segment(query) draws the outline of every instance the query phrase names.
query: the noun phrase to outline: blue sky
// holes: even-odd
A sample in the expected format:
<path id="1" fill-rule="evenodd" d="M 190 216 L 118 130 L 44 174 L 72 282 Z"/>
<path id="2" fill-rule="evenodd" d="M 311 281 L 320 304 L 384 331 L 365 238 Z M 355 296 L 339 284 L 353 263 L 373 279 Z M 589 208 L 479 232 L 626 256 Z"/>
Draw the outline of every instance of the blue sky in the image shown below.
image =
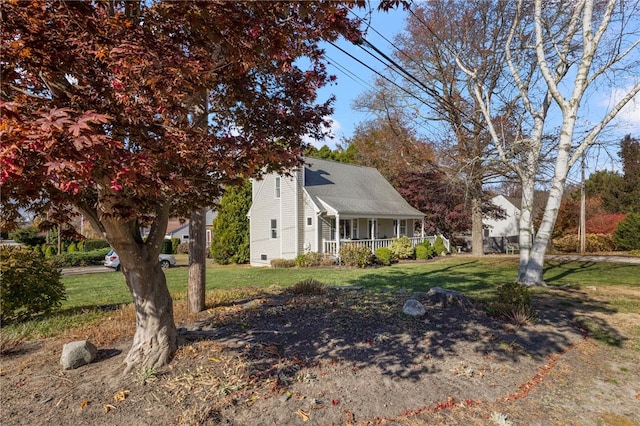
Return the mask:
<path id="1" fill-rule="evenodd" d="M 337 82 L 320 90 L 318 100 L 323 101 L 335 94 L 332 132 L 335 138 L 311 142 L 318 147 L 326 144 L 332 148 L 344 138 L 351 137 L 356 126 L 361 122 L 369 118 L 367 114 L 353 110 L 352 103 L 356 98 L 374 85 L 374 73 L 331 45 L 324 45 L 329 63 L 328 72 L 337 76 Z M 620 167 L 617 155 L 617 143 L 625 134 L 640 135 L 640 100 L 637 95 L 635 100 L 625 107 L 616 120 L 601 135 L 602 145 L 592 148 L 589 153 L 589 169 L 616 169 Z M 395 50 L 391 44 L 397 34 L 403 31 L 408 13 L 400 9 L 387 12 L 379 12 L 375 10 L 371 11 L 370 28 L 367 32 L 366 39 L 377 47 L 391 56 Z M 594 90 L 584 97 L 587 104 L 581 111 L 581 123 L 587 127 L 593 126 L 592 120 L 599 121 L 604 114 L 628 87 L 621 87 L 617 90 Z M 380 72 L 385 66 L 366 53 L 360 48 L 341 38 L 336 45 Z M 354 11 L 359 17 L 364 17 L 368 14 L 367 10 L 358 9 Z M 372 5 L 375 9 L 377 5 L 374 1 Z M 627 82 L 629 87 L 632 82 Z"/>
<path id="2" fill-rule="evenodd" d="M 344 138 L 351 137 L 357 124 L 367 119 L 367 114 L 354 111 L 351 105 L 356 98 L 367 90 L 372 88 L 374 83 L 374 73 L 330 44 L 324 45 L 329 62 L 328 72 L 337 76 L 337 82 L 320 90 L 318 98 L 320 102 L 328 99 L 331 95 L 335 95 L 332 133 L 335 135 L 333 140 L 317 141 L 313 144 L 319 147 L 326 144 L 332 148 Z M 385 38 L 392 42 L 394 41 L 394 36 L 404 29 L 407 12 L 400 9 L 383 12 L 372 11 L 370 23 L 371 29 L 367 31 L 366 39 L 384 52 L 391 54 L 394 49 Z M 378 71 L 383 71 L 384 65 L 347 40 L 341 39 L 335 44 Z M 355 9 L 354 13 L 363 18 L 369 13 L 363 9 Z M 374 1 L 372 7 L 378 6 Z"/>

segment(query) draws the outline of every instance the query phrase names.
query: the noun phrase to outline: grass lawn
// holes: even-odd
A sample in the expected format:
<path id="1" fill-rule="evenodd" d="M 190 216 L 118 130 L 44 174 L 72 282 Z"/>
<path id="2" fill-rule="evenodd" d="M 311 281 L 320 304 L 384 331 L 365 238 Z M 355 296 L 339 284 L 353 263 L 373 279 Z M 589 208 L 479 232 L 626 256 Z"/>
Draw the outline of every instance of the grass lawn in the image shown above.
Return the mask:
<path id="1" fill-rule="evenodd" d="M 207 267 L 207 299 L 219 301 L 222 296 L 233 299 L 243 297 L 243 289 L 254 291 L 276 286 L 285 288 L 310 277 L 330 286 L 360 286 L 374 290 L 392 290 L 425 291 L 435 286 L 461 291 L 471 298 L 477 300 L 491 300 L 496 286 L 516 279 L 518 262 L 517 258 L 452 256 L 428 262 L 404 263 L 386 267 L 362 269 L 322 268 L 298 268 L 286 269 L 254 268 L 246 266 L 217 266 L 212 264 Z M 51 317 L 8 326 L 2 328 L 3 339 L 8 337 L 26 339 L 52 336 L 71 326 L 99 320 L 111 308 L 132 302 L 122 274 L 114 272 L 92 274 L 65 276 L 63 280 L 67 291 L 67 300 L 63 303 L 61 312 Z M 566 285 L 577 286 L 630 286 L 640 288 L 640 265 L 622 264 L 602 262 L 570 262 L 552 261 L 546 263 L 544 278 L 550 286 Z M 166 270 L 168 288 L 176 301 L 186 299 L 188 272 L 186 258 L 178 258 L 178 267 Z"/>

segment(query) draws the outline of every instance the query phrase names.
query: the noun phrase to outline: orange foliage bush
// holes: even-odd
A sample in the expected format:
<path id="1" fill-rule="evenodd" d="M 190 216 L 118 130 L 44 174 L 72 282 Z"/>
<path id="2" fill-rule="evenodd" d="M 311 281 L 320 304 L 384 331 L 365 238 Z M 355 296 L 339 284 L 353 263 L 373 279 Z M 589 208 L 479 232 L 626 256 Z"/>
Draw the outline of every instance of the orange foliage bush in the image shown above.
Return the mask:
<path id="1" fill-rule="evenodd" d="M 611 234 L 586 234 L 586 251 L 591 253 L 598 252 L 608 252 L 615 251 L 615 245 Z M 570 253 L 571 252 L 578 252 L 580 247 L 579 238 L 577 234 L 570 234 L 559 238 L 553 239 L 553 246 L 557 251 Z"/>

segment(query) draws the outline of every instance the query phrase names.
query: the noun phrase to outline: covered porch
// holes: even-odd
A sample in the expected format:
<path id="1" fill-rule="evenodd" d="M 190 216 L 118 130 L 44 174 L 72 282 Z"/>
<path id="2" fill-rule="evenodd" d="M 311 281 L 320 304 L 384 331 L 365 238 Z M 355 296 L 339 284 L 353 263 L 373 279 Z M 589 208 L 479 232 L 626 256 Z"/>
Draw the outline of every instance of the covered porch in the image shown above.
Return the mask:
<path id="1" fill-rule="evenodd" d="M 367 218 L 336 215 L 322 218 L 323 225 L 322 252 L 328 255 L 338 255 L 341 245 L 346 243 L 367 246 L 373 254 L 378 248 L 389 247 L 393 240 L 403 236 L 408 237 L 413 247 L 428 239 L 433 244 L 437 236 L 425 236 L 422 217 L 373 217 Z M 444 238 L 445 245 L 449 251 L 449 241 Z"/>

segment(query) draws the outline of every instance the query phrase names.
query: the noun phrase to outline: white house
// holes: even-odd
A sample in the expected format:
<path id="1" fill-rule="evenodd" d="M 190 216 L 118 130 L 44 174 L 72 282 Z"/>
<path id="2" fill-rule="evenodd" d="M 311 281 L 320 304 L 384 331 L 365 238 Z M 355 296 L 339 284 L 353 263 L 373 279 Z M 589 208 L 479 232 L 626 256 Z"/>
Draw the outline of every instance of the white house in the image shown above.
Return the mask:
<path id="1" fill-rule="evenodd" d="M 174 238 L 180 238 L 181 243 L 189 243 L 190 227 L 190 221 L 187 219 L 171 218 L 168 223 L 165 238 L 169 239 Z M 206 227 L 206 245 L 208 248 L 211 244 L 212 236 L 212 224 L 213 220 L 217 215 L 217 211 L 211 210 L 207 210 L 205 219 Z"/>
<path id="2" fill-rule="evenodd" d="M 493 203 L 503 209 L 506 217 L 503 219 L 497 219 L 486 217 L 483 218 L 484 245 L 485 251 L 494 252 L 509 252 L 517 249 L 518 245 L 519 229 L 519 221 L 521 212 L 520 207 L 520 199 L 512 197 L 506 197 L 501 194 L 490 199 Z"/>
<path id="3" fill-rule="evenodd" d="M 368 246 L 373 251 L 380 247 L 388 246 L 395 237 L 408 236 L 415 245 L 427 238 L 433 241 L 436 237 L 425 237 L 422 225 L 424 214 L 409 205 L 376 169 L 315 158 L 305 158 L 305 165 L 286 175 L 268 174 L 261 180 L 252 181 L 252 204 L 248 214 L 250 221 L 250 263 L 255 266 L 269 265 L 272 259 L 293 259 L 300 253 L 313 252 L 335 255 L 339 252 L 340 246 L 346 242 L 354 242 Z"/>

